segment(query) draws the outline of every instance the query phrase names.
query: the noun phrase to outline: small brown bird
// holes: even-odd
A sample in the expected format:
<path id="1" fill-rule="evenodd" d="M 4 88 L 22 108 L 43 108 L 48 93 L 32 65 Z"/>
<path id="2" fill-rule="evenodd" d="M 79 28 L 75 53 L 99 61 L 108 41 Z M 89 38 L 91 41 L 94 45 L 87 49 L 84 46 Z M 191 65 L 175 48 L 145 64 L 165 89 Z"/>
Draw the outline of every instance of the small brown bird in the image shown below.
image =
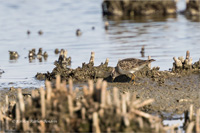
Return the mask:
<path id="1" fill-rule="evenodd" d="M 19 54 L 15 51 L 9 51 L 10 59 L 10 60 L 14 60 L 18 58 L 19 56 Z"/>
<path id="2" fill-rule="evenodd" d="M 110 29 L 109 28 L 109 22 L 107 20 L 104 24 L 105 31 L 106 30 Z"/>
<path id="3" fill-rule="evenodd" d="M 40 29 L 38 32 L 39 35 L 42 35 L 43 33 L 42 29 L 41 31 Z"/>
<path id="4" fill-rule="evenodd" d="M 78 36 L 82 35 L 82 33 L 80 29 L 77 29 L 76 32 L 77 37 Z"/>
<path id="5" fill-rule="evenodd" d="M 28 29 L 27 31 L 27 35 L 30 35 L 31 33 Z"/>
<path id="6" fill-rule="evenodd" d="M 135 83 L 135 77 L 134 73 L 137 71 L 138 71 L 153 61 L 155 61 L 154 59 L 146 60 L 142 60 L 134 58 L 128 58 L 118 61 L 117 65 L 113 70 L 111 74 L 113 80 L 113 82 L 115 78 L 120 75 L 126 75 L 131 73 L 132 74 L 131 81 L 134 80 L 134 85 Z"/>

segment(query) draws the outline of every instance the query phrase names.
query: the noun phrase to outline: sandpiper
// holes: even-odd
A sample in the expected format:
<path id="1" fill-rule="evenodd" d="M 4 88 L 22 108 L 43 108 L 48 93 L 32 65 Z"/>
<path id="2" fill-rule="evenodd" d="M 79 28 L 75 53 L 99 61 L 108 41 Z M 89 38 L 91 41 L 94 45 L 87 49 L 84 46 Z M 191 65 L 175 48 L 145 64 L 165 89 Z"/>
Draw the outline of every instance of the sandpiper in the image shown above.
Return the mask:
<path id="1" fill-rule="evenodd" d="M 81 30 L 79 29 L 76 30 L 76 35 L 79 36 L 82 34 Z"/>
<path id="2" fill-rule="evenodd" d="M 9 51 L 10 56 L 10 60 L 17 59 L 19 56 L 19 54 L 15 51 Z"/>
<path id="3" fill-rule="evenodd" d="M 40 29 L 38 32 L 39 35 L 42 35 L 43 33 L 42 29 L 41 31 Z"/>
<path id="4" fill-rule="evenodd" d="M 39 48 L 39 50 L 37 54 L 37 58 L 40 59 L 38 58 L 42 58 L 42 48 Z"/>
<path id="5" fill-rule="evenodd" d="M 154 59 L 146 60 L 142 60 L 134 58 L 128 58 L 118 61 L 117 65 L 113 70 L 111 74 L 113 82 L 114 80 L 117 76 L 122 75 L 132 74 L 132 76 L 130 82 L 133 80 L 134 80 L 134 85 L 135 83 L 135 77 L 134 72 L 135 72 L 141 69 L 153 61 L 155 61 Z"/>

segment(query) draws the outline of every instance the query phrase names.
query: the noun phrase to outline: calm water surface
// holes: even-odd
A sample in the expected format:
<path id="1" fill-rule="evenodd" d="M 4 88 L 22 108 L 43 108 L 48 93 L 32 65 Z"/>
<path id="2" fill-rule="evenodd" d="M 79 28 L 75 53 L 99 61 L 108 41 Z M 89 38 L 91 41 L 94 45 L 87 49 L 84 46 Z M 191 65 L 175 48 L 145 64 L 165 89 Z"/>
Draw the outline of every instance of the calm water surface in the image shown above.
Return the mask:
<path id="1" fill-rule="evenodd" d="M 72 57 L 72 69 L 81 66 L 82 62 L 88 62 L 89 60 L 91 51 L 95 51 L 95 65 L 99 65 L 102 61 L 103 63 L 107 57 L 110 59 L 109 66 L 115 66 L 118 60 L 124 58 L 133 57 L 143 59 L 147 59 L 148 54 L 157 61 L 151 64 L 153 66 L 159 66 L 163 70 L 167 70 L 172 67 L 173 56 L 185 56 L 186 49 L 190 51 L 194 61 L 199 60 L 200 38 L 200 27 L 199 18 L 187 18 L 183 15 L 171 16 L 163 18 L 159 17 L 147 17 L 130 19 L 106 18 L 102 17 L 101 10 L 101 0 L 61 0 L 57 1 L 53 0 L 15 0 L 0 0 L 0 63 L 0 68 L 5 71 L 0 78 L 0 88 L 12 86 L 17 87 L 38 87 L 43 86 L 43 82 L 35 80 L 34 76 L 35 76 L 37 72 L 51 72 L 54 67 L 53 62 L 59 57 L 53 53 L 55 48 L 63 48 L 68 50 L 68 55 Z M 30 63 L 27 57 L 28 55 L 28 50 L 35 48 L 37 49 L 41 47 L 50 54 L 47 61 L 39 62 L 37 59 Z M 16 51 L 20 54 L 20 58 L 17 61 L 9 60 L 9 50 Z M 104 31 L 104 21 L 108 19 L 110 26 L 108 31 Z M 75 32 L 79 27 L 83 33 L 81 37 L 76 37 Z M 178 4 L 178 9 L 181 10 L 185 8 L 184 1 L 180 1 Z M 145 45 L 145 57 L 141 57 L 140 50 L 143 45 Z M 36 33 L 41 29 L 44 33 L 41 37 Z M 26 31 L 31 30 L 30 36 L 27 36 Z M 91 30 L 94 25 L 95 30 Z"/>

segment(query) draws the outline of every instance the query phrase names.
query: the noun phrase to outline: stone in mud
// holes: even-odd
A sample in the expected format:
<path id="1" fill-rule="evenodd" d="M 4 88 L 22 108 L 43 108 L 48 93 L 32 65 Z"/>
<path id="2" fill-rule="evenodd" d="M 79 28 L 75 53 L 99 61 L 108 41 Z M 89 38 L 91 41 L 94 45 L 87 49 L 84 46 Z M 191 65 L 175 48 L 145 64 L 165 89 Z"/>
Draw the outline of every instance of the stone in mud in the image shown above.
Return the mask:
<path id="1" fill-rule="evenodd" d="M 187 16 L 195 16 L 200 15 L 200 1 L 196 0 L 187 0 L 186 3 L 187 1 L 185 13 Z"/>
<path id="2" fill-rule="evenodd" d="M 173 0 L 159 0 L 155 1 L 133 0 L 124 0 L 120 1 L 116 0 L 109 1 L 111 0 L 104 0 L 102 4 L 103 14 L 104 15 L 109 15 L 126 16 L 138 16 L 155 15 L 163 15 L 176 14 L 176 2 Z"/>

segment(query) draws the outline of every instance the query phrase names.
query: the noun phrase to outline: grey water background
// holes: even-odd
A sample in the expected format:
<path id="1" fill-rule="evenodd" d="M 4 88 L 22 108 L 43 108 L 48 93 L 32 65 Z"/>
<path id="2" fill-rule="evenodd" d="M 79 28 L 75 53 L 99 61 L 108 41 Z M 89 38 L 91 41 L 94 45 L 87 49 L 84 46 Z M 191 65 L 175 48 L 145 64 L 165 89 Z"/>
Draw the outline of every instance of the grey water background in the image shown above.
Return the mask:
<path id="1" fill-rule="evenodd" d="M 118 60 L 131 57 L 143 59 L 147 59 L 148 54 L 157 61 L 152 63 L 152 66 L 159 66 L 161 70 L 167 70 L 172 67 L 173 59 L 174 56 L 185 56 L 186 51 L 189 50 L 194 61 L 199 60 L 200 38 L 200 27 L 199 18 L 188 18 L 183 15 L 179 15 L 172 17 L 164 17 L 150 18 L 152 17 L 136 18 L 131 20 L 125 19 L 121 20 L 109 19 L 110 26 L 108 31 L 105 31 L 104 27 L 104 23 L 107 18 L 103 17 L 101 6 L 102 0 L 61 0 L 57 1 L 53 0 L 0 0 L 0 68 L 5 71 L 0 78 L 0 88 L 13 86 L 16 87 L 37 87 L 44 86 L 44 82 L 36 80 L 34 77 L 37 72 L 43 72 L 52 71 L 54 67 L 54 61 L 58 59 L 58 55 L 54 55 L 55 48 L 63 48 L 68 50 L 68 56 L 72 56 L 72 69 L 82 65 L 82 62 L 88 62 L 89 60 L 91 51 L 95 51 L 95 65 L 98 65 L 107 58 L 109 58 L 109 66 L 115 66 Z M 38 50 L 41 46 L 49 55 L 47 61 L 39 62 L 37 59 L 30 63 L 28 59 L 28 50 L 35 48 Z M 20 56 L 18 60 L 9 60 L 9 50 L 18 52 Z M 178 11 L 185 9 L 185 1 L 181 0 L 177 3 Z M 79 27 L 83 33 L 81 37 L 76 37 L 75 32 Z M 145 47 L 145 57 L 141 57 L 140 51 L 143 44 Z M 45 33 L 39 37 L 37 32 L 41 30 Z M 25 33 L 28 29 L 32 32 L 29 36 Z M 95 30 L 91 30 L 94 25 Z"/>

